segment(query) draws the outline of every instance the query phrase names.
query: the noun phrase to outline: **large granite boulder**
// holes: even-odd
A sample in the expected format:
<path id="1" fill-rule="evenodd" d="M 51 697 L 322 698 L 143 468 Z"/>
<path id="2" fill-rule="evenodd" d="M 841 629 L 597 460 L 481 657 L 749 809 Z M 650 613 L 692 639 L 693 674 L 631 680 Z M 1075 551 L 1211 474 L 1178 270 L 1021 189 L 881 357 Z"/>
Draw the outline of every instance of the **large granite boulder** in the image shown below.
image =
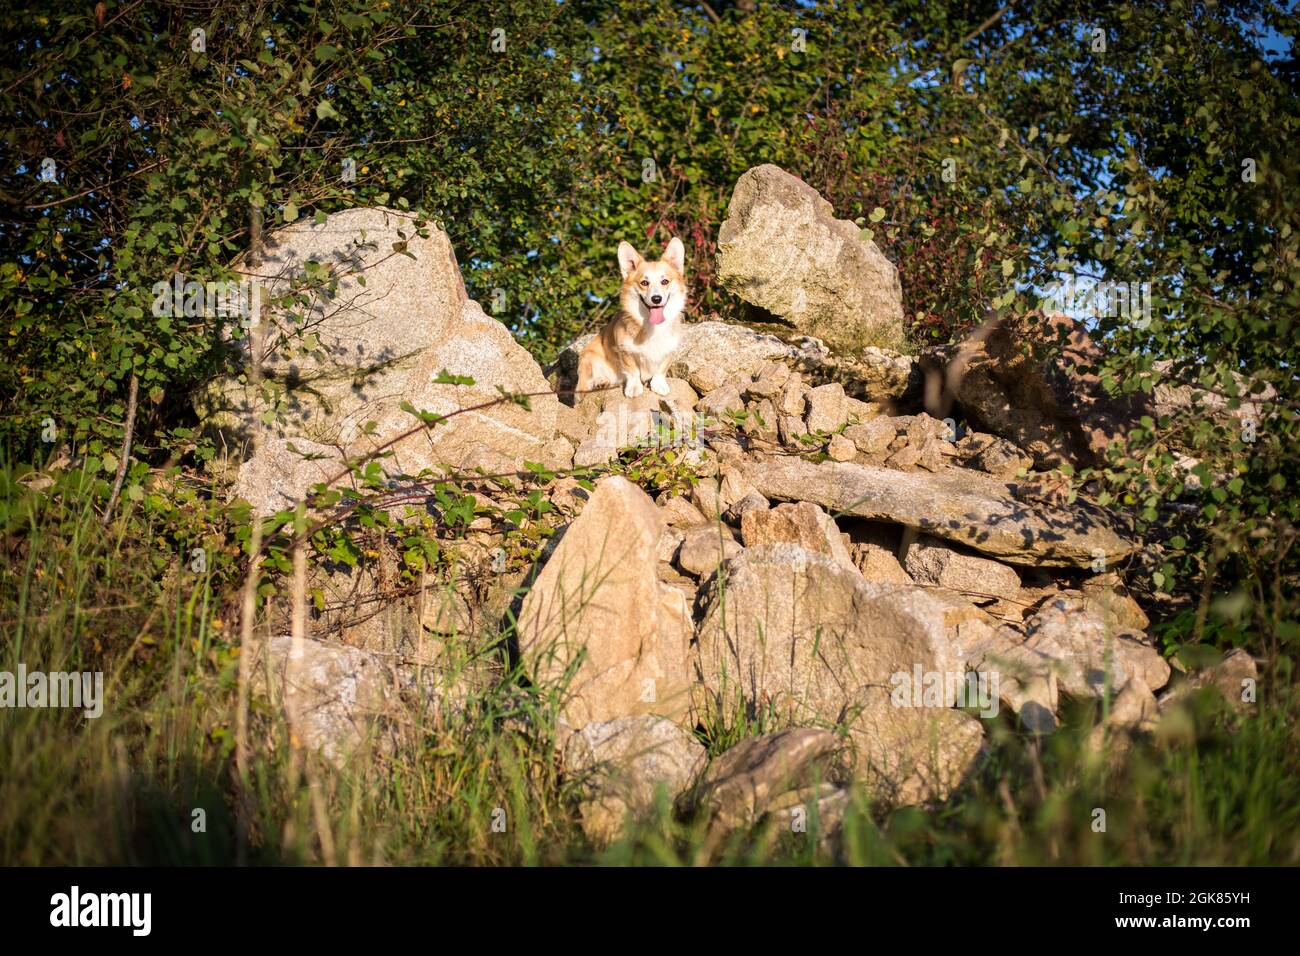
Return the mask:
<path id="1" fill-rule="evenodd" d="M 704 722 L 737 714 L 816 726 L 844 728 L 858 758 L 852 773 L 879 797 L 900 803 L 942 799 L 966 776 L 983 745 L 980 723 L 951 708 L 957 699 L 900 698 L 893 693 L 900 678 L 908 681 L 915 674 L 963 676 L 964 659 L 949 641 L 944 608 L 920 588 L 870 583 L 831 557 L 786 542 L 748 548 L 725 564 L 703 601 L 705 612 L 698 633 L 700 677 L 695 706 Z"/>
<path id="2" fill-rule="evenodd" d="M 558 401 L 550 393 L 532 396 L 528 408 L 500 399 L 499 387 L 514 392 L 550 392 L 539 366 L 506 329 L 467 297 L 449 239 L 433 224 L 418 228 L 410 216 L 390 209 L 362 208 L 330 215 L 323 223 L 301 221 L 269 234 L 265 259 L 254 271 L 266 287 L 267 310 L 262 358 L 263 390 L 253 390 L 245 373 L 220 378 L 195 398 L 203 425 L 220 436 L 229 452 L 241 457 L 255 431 L 263 444 L 255 457 L 274 456 L 275 462 L 246 462 L 234 491 L 261 511 L 293 503 L 328 465 L 337 474 L 343 458 L 385 450 L 384 469 L 391 475 L 465 465 L 491 454 L 518 465 L 544 457 L 543 449 L 555 434 Z M 403 405 L 449 418 L 427 429 Z M 446 384 L 442 373 L 473 378 L 473 385 Z M 238 355 L 246 362 L 250 336 L 235 339 Z M 309 442 L 310 454 L 298 456 L 286 446 Z M 269 473 L 280 477 L 278 491 L 263 484 Z M 301 300 L 276 298 L 302 288 Z M 235 267 L 249 268 L 242 258 Z"/>
<path id="3" fill-rule="evenodd" d="M 338 373 L 349 373 L 399 362 L 448 335 L 458 322 L 467 297 L 451 242 L 445 232 L 430 224 L 421 226 L 411 214 L 383 207 L 362 207 L 331 214 L 322 223 L 306 218 L 267 233 L 261 259 L 254 267 L 245 253 L 233 263 L 237 271 L 250 274 L 262 285 L 264 302 L 268 305 L 293 292 L 296 298 L 269 310 L 261 364 L 264 374 L 305 380 Z M 243 336 L 238 342 L 245 350 L 251 339 Z"/>
<path id="4" fill-rule="evenodd" d="M 537 685 L 566 685 L 562 714 L 572 727 L 650 713 L 681 720 L 688 708 L 690 616 L 682 591 L 659 582 L 657 547 L 664 528 L 662 514 L 643 490 L 620 476 L 601 479 L 579 516 L 570 524 L 524 600 L 518 623 L 519 652 L 532 679 Z"/>
<path id="5" fill-rule="evenodd" d="M 767 164 L 749 169 L 737 182 L 718 238 L 717 275 L 722 285 L 745 301 L 783 319 L 804 333 L 824 340 L 834 348 L 853 352 L 867 345 L 891 345 L 901 340 L 903 316 L 900 282 L 897 269 L 854 223 L 835 218 L 831 204 L 803 181 L 776 166 Z"/>

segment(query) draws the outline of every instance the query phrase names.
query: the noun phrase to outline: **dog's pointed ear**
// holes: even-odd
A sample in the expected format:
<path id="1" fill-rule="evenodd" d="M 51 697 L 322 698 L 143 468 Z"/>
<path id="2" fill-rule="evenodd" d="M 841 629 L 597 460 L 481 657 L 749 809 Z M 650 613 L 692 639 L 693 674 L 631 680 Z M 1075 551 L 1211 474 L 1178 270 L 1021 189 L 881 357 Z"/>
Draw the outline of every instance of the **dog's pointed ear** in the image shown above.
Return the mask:
<path id="1" fill-rule="evenodd" d="M 625 278 L 641 265 L 643 258 L 629 242 L 621 241 L 618 247 L 617 254 L 622 277 Z"/>
<path id="2" fill-rule="evenodd" d="M 680 238 L 674 236 L 666 246 L 663 254 L 662 259 L 672 265 L 676 270 L 680 272 L 684 270 L 684 246 Z"/>

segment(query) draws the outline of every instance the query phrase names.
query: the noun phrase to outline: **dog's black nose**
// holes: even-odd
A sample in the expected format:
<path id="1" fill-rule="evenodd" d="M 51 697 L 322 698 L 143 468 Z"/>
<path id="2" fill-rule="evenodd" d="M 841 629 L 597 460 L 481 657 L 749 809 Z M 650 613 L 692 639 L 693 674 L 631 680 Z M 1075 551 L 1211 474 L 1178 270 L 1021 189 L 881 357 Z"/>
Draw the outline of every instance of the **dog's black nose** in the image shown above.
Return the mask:
<path id="1" fill-rule="evenodd" d="M 663 300 L 663 296 L 659 294 L 655 294 L 651 296 L 651 302 L 655 305 L 659 305 Z"/>

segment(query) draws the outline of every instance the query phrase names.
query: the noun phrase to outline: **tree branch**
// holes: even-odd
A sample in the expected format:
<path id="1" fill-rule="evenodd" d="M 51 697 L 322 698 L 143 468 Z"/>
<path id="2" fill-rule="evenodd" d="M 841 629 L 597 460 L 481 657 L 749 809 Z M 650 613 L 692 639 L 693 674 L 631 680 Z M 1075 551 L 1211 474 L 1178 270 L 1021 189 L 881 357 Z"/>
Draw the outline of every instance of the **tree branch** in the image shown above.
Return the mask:
<path id="1" fill-rule="evenodd" d="M 101 526 L 107 526 L 122 488 L 132 446 L 138 394 L 138 377 L 133 374 L 130 381 L 124 440 L 114 484 L 101 522 Z"/>

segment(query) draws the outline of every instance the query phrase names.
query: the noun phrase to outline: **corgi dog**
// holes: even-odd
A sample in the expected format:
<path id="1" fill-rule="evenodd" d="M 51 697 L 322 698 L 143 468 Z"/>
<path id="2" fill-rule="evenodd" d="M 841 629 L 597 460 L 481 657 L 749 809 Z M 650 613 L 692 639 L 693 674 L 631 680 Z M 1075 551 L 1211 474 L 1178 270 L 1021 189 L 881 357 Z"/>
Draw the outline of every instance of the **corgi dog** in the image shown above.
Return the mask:
<path id="1" fill-rule="evenodd" d="M 577 388 L 579 392 L 606 385 L 622 385 L 625 397 L 642 395 L 644 382 L 659 396 L 670 393 L 664 373 L 681 340 L 681 320 L 686 306 L 687 290 L 684 275 L 684 244 L 675 236 L 668 243 L 660 260 L 648 261 L 627 241 L 620 242 L 617 253 L 622 279 L 620 298 L 621 311 L 584 348 L 579 359 Z"/>

